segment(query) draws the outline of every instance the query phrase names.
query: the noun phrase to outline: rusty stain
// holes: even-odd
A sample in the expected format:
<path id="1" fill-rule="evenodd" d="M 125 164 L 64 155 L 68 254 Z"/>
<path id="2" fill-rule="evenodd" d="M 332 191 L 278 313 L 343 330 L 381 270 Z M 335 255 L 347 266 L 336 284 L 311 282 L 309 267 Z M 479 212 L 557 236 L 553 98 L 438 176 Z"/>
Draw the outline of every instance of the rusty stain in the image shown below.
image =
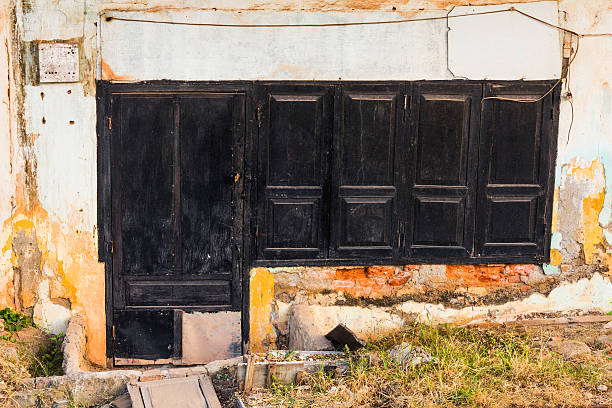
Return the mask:
<path id="1" fill-rule="evenodd" d="M 102 75 L 102 79 L 105 80 L 126 81 L 133 80 L 133 78 L 128 76 L 115 75 L 114 73 L 107 63 L 103 60 L 101 60 Z"/>

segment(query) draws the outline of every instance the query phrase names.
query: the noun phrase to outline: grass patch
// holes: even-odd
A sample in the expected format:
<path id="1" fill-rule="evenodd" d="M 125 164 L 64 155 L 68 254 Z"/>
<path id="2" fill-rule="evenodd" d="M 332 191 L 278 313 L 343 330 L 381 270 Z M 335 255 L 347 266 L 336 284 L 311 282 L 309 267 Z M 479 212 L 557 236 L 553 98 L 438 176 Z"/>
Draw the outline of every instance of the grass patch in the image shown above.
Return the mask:
<path id="1" fill-rule="evenodd" d="M 48 343 L 43 345 L 37 352 L 31 356 L 28 371 L 32 377 L 41 377 L 63 375 L 62 363 L 63 361 L 63 354 L 61 350 L 62 343 L 64 338 L 63 334 L 52 336 L 50 336 Z"/>
<path id="2" fill-rule="evenodd" d="M 273 384 L 262 398 L 272 407 L 496 407 L 520 407 L 589 406 L 584 397 L 585 393 L 597 394 L 596 387 L 600 384 L 611 385 L 611 380 L 599 365 L 587 362 L 566 361 L 560 356 L 551 353 L 524 333 L 494 329 L 462 328 L 448 325 L 434 326 L 415 324 L 398 333 L 368 344 L 366 349 L 350 355 L 350 372 L 348 376 L 338 377 L 320 372 L 310 376 L 306 384 L 301 386 Z M 435 357 L 435 361 L 407 367 L 397 364 L 389 355 L 389 349 L 403 342 L 420 347 Z"/>

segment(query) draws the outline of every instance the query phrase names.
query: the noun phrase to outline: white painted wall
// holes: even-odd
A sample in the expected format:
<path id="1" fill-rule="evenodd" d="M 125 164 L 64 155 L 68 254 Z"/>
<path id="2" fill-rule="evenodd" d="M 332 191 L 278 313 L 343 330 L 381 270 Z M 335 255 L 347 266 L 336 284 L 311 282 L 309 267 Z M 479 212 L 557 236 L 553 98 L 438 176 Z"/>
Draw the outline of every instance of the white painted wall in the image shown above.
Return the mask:
<path id="1" fill-rule="evenodd" d="M 318 24 L 363 21 L 384 21 L 405 19 L 406 15 L 391 11 L 339 12 L 276 12 L 254 11 L 239 13 L 216 11 L 182 12 L 107 12 L 101 20 L 101 58 L 117 77 L 130 80 L 172 79 L 177 80 L 395 80 L 450 79 L 455 75 L 472 79 L 547 79 L 560 77 L 560 43 L 558 31 L 513 12 L 450 19 L 447 44 L 447 19 L 443 19 L 396 24 L 329 27 L 243 28 L 175 25 L 116 20 L 105 21 L 107 17 L 195 23 L 238 24 Z M 521 10 L 552 23 L 557 24 L 557 3 L 552 0 L 537 3 L 517 5 Z M 510 8 L 503 5 L 494 7 L 458 7 L 450 13 L 454 15 Z M 447 10 L 412 13 L 410 18 L 445 17 Z"/>

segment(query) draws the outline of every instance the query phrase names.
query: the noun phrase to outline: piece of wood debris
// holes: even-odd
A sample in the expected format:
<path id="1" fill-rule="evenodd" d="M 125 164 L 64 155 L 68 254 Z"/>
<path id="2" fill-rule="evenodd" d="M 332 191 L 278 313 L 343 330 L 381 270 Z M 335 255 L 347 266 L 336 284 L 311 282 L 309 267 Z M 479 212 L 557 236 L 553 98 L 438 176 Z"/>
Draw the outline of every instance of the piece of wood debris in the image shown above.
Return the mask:
<path id="1" fill-rule="evenodd" d="M 170 407 L 193 408 L 222 408 L 209 376 L 207 375 L 202 375 L 183 378 L 177 378 L 143 382 L 128 385 L 128 390 L 133 408 L 165 408 Z"/>

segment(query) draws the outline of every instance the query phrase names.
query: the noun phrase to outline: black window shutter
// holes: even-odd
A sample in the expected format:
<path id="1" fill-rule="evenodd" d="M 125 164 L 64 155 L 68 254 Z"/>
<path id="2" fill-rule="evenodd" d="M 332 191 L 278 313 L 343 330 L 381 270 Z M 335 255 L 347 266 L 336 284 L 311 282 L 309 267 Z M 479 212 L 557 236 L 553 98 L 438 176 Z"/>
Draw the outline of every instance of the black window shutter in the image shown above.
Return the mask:
<path id="1" fill-rule="evenodd" d="M 314 259 L 327 257 L 328 212 L 326 206 L 329 200 L 328 164 L 332 125 L 333 87 L 312 85 L 274 85 L 258 84 L 256 88 L 256 101 L 258 113 L 259 139 L 258 208 L 258 258 L 263 259 Z"/>
<path id="2" fill-rule="evenodd" d="M 345 85 L 340 87 L 335 99 L 334 158 L 332 204 L 332 242 L 330 250 L 332 258 L 397 258 L 399 244 L 398 191 L 401 175 L 396 149 L 404 137 L 403 122 L 407 99 L 404 84 Z"/>
<path id="3" fill-rule="evenodd" d="M 414 84 L 411 135 L 413 147 L 409 166 L 411 185 L 409 198 L 406 203 L 408 226 L 407 241 L 409 257 L 420 259 L 466 258 L 471 256 L 473 244 L 478 132 L 480 120 L 480 101 L 483 87 L 479 84 L 422 83 Z"/>
<path id="4" fill-rule="evenodd" d="M 545 259 L 546 235 L 546 206 L 551 168 L 551 150 L 553 145 L 553 96 L 558 97 L 556 91 L 539 101 L 527 103 L 495 99 L 484 99 L 481 127 L 477 230 L 477 256 L 494 257 L 509 261 L 513 258 L 523 261 L 541 261 Z M 491 83 L 485 85 L 485 97 L 494 96 L 513 99 L 536 100 L 550 90 L 552 83 L 497 84 Z"/>

